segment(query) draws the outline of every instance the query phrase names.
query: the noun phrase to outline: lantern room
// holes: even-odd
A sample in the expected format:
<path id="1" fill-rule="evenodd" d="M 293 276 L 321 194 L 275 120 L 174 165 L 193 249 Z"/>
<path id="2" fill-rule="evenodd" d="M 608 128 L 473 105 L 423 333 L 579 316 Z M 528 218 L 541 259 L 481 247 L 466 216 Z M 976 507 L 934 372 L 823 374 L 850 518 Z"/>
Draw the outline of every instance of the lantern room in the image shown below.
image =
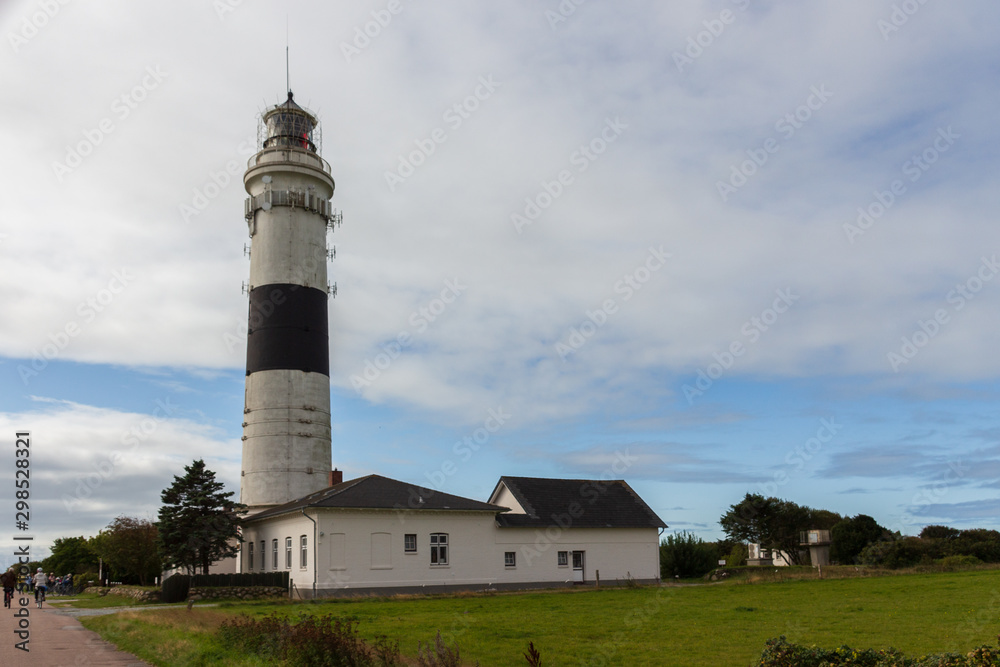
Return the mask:
<path id="1" fill-rule="evenodd" d="M 266 112 L 263 117 L 265 136 L 263 137 L 262 148 L 293 148 L 317 153 L 317 145 L 313 135 L 318 133 L 318 120 L 312 113 L 300 106 L 294 101 L 292 91 L 288 91 L 288 98 L 284 103 L 277 105 Z"/>

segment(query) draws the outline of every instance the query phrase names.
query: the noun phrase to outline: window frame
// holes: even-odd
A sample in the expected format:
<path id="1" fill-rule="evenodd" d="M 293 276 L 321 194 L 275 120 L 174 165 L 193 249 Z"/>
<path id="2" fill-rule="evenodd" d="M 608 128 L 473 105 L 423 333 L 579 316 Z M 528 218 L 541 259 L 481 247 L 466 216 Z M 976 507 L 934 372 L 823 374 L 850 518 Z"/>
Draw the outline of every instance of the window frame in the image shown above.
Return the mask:
<path id="1" fill-rule="evenodd" d="M 516 551 L 508 551 L 504 553 L 504 564 L 505 568 L 510 569 L 516 568 Z"/>
<path id="2" fill-rule="evenodd" d="M 557 567 L 569 567 L 569 558 L 568 551 L 557 551 Z"/>
<path id="3" fill-rule="evenodd" d="M 449 549 L 450 543 L 448 533 L 430 533 L 430 567 L 447 567 L 450 565 L 449 556 Z"/>
<path id="4" fill-rule="evenodd" d="M 308 568 L 308 540 L 307 535 L 300 535 L 300 569 L 304 569 Z"/>
<path id="5" fill-rule="evenodd" d="M 273 570 L 278 571 L 278 539 L 273 537 L 272 542 L 272 560 Z"/>
<path id="6" fill-rule="evenodd" d="M 285 541 L 285 569 L 292 569 L 292 536 L 286 536 Z"/>
<path id="7" fill-rule="evenodd" d="M 404 534 L 404 553 L 411 554 L 415 554 L 418 552 L 417 541 L 417 534 Z"/>
<path id="8" fill-rule="evenodd" d="M 252 542 L 248 542 L 247 548 L 248 566 L 248 571 L 253 571 L 254 567 L 254 542 L 250 541 Z"/>

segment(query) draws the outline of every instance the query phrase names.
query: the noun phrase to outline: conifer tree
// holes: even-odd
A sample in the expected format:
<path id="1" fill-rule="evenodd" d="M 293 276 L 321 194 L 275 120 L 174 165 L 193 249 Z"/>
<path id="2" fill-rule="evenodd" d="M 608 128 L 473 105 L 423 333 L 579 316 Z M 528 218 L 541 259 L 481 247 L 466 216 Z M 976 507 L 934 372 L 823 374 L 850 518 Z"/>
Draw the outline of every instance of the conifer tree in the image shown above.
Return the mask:
<path id="1" fill-rule="evenodd" d="M 165 567 L 182 567 L 193 573 L 199 569 L 206 575 L 211 563 L 236 555 L 241 540 L 238 529 L 241 514 L 247 510 L 245 506 L 230 499 L 235 492 L 221 492 L 225 485 L 215 480 L 215 473 L 207 469 L 203 460 L 199 459 L 185 467 L 186 474 L 182 477 L 175 476 L 173 484 L 162 492 L 161 499 L 164 504 L 159 511 L 159 549 Z"/>

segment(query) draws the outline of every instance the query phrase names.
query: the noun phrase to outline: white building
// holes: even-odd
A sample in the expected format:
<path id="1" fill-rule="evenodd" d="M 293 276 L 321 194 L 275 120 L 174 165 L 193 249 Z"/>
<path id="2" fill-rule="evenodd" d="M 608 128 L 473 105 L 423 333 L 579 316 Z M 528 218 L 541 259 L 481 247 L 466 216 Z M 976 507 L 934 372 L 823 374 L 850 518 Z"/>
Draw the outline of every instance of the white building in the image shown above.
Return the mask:
<path id="1" fill-rule="evenodd" d="M 322 491 L 264 511 L 244 520 L 240 567 L 243 572 L 289 571 L 298 598 L 361 593 L 441 592 L 461 589 L 554 587 L 603 582 L 610 584 L 628 579 L 646 583 L 659 581 L 659 534 L 666 526 L 624 481 L 574 480 L 502 477 L 487 503 L 426 489 L 374 474 L 334 485 Z"/>

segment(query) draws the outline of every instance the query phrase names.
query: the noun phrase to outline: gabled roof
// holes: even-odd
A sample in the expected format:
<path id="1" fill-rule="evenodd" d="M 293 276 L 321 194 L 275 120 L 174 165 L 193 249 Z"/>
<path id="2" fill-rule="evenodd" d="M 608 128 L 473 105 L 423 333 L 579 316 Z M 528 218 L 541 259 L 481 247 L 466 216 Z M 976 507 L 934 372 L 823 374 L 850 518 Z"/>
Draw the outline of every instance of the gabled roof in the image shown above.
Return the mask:
<path id="1" fill-rule="evenodd" d="M 340 483 L 304 497 L 266 510 L 245 519 L 245 523 L 311 508 L 378 509 L 413 511 L 429 510 L 450 511 L 504 512 L 507 508 L 440 492 L 374 474 Z"/>
<path id="2" fill-rule="evenodd" d="M 505 487 L 509 491 L 524 510 L 524 514 L 511 512 L 498 515 L 497 522 L 500 527 L 545 527 L 552 526 L 584 528 L 633 528 L 642 527 L 667 528 L 665 524 L 624 480 L 574 480 L 502 476 L 490 497 L 494 502 Z"/>

